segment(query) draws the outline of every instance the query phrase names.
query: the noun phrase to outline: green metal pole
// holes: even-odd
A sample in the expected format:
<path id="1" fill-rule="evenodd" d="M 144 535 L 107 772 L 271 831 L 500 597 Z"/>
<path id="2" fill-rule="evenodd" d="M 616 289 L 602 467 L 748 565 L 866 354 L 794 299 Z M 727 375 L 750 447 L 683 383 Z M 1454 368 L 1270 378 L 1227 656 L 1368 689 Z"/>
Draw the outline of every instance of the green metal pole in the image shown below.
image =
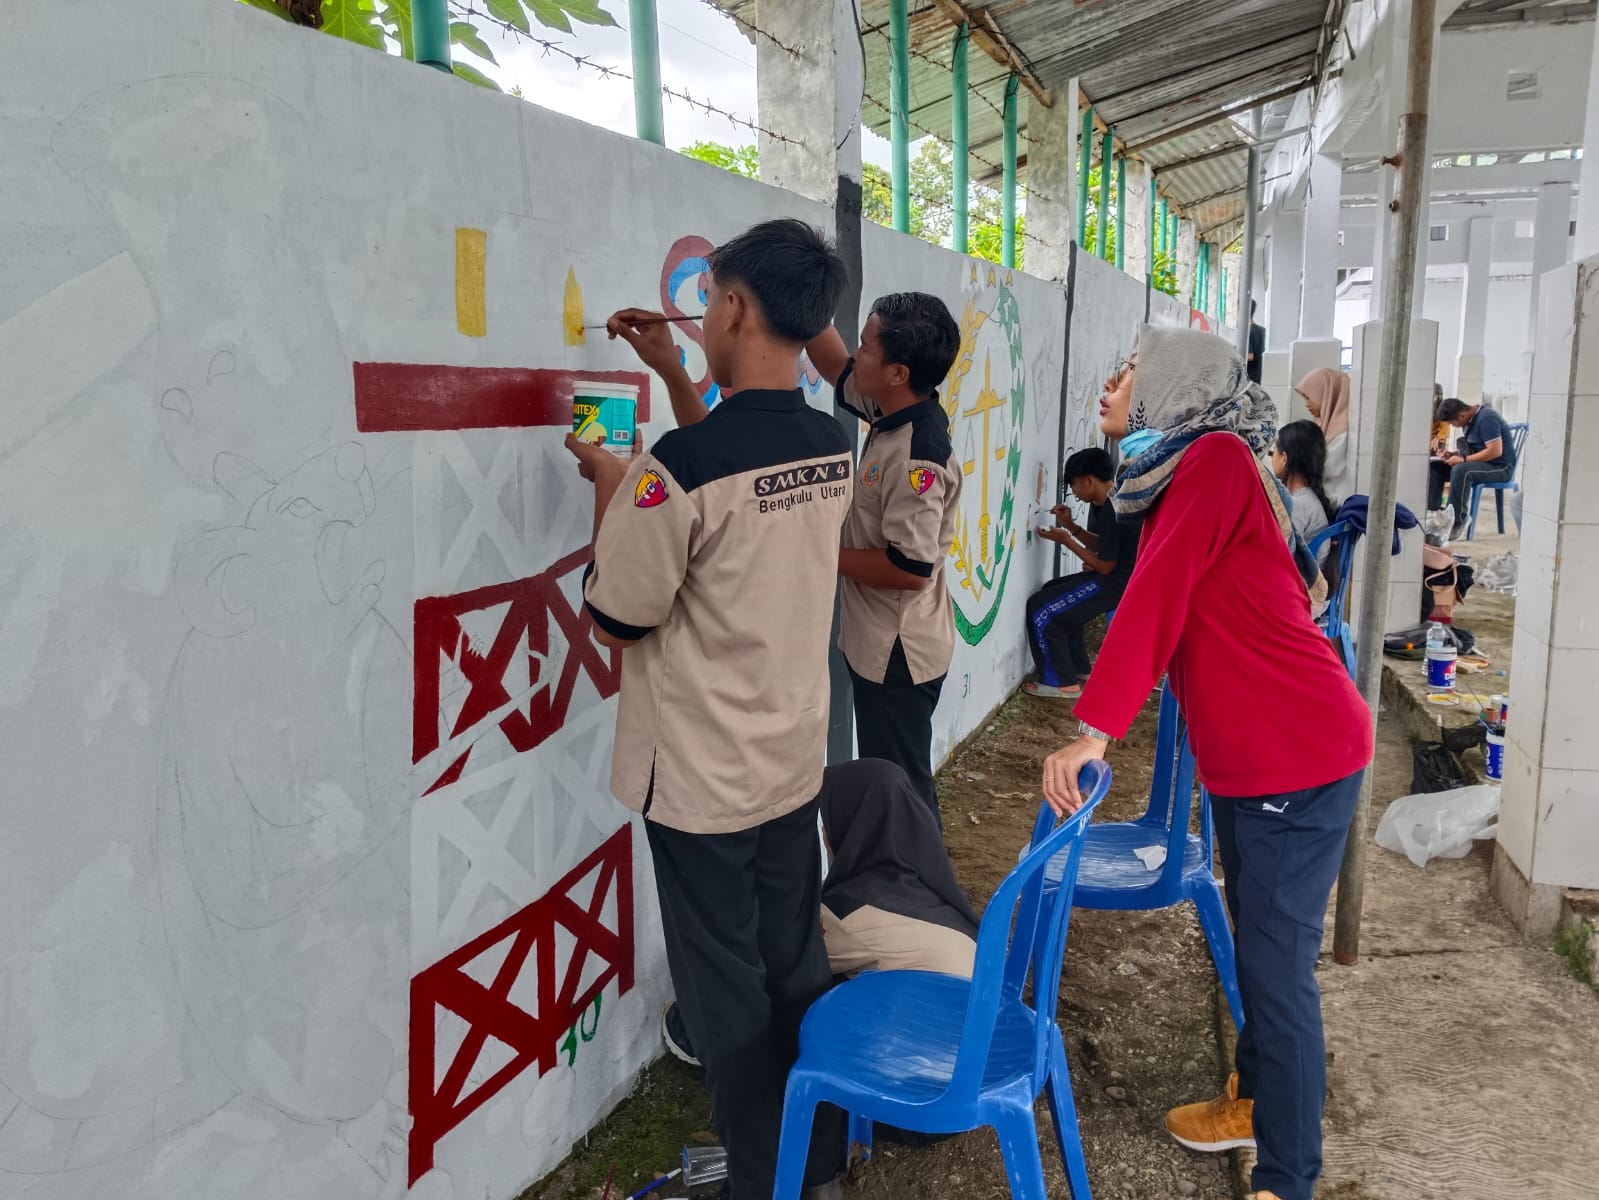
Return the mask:
<path id="1" fill-rule="evenodd" d="M 1018 93 L 1019 77 L 1012 72 L 1006 87 L 1004 113 L 1002 219 L 1003 223 L 1002 250 L 1003 264 L 1010 269 L 1016 265 L 1016 226 Z"/>
<path id="2" fill-rule="evenodd" d="M 665 144 L 663 102 L 660 77 L 660 59 L 656 0 L 629 0 L 632 71 L 634 79 L 636 134 L 639 139 L 661 145 Z"/>
<path id="3" fill-rule="evenodd" d="M 1173 247 L 1170 239 L 1169 210 L 1168 202 L 1162 197 L 1159 207 L 1160 233 L 1160 249 L 1170 257 L 1173 255 Z"/>
<path id="4" fill-rule="evenodd" d="M 1200 240 L 1196 269 L 1196 286 L 1198 305 L 1190 301 L 1191 305 L 1202 312 L 1208 312 L 1208 287 L 1209 243 Z"/>
<path id="5" fill-rule="evenodd" d="M 1079 160 L 1077 166 L 1077 206 L 1075 235 L 1079 245 L 1085 245 L 1086 221 L 1089 190 L 1089 178 L 1093 148 L 1093 105 L 1084 108 L 1079 143 Z"/>
<path id="6" fill-rule="evenodd" d="M 967 253 L 969 248 L 969 218 L 968 211 L 969 189 L 968 49 L 970 34 L 969 24 L 962 23 L 957 33 L 953 49 L 952 76 L 952 109 L 951 113 L 952 135 L 953 249 L 959 253 Z"/>
<path id="7" fill-rule="evenodd" d="M 1227 294 L 1229 283 L 1227 270 L 1225 266 L 1221 269 L 1220 281 L 1221 285 L 1218 294 L 1218 325 L 1225 326 L 1227 318 Z"/>
<path id="8" fill-rule="evenodd" d="M 420 64 L 431 66 L 446 73 L 453 73 L 451 62 L 449 22 L 446 0 L 414 0 L 412 7 L 412 44 L 414 60 Z"/>
<path id="9" fill-rule="evenodd" d="M 908 0 L 890 0 L 890 33 L 891 51 L 890 74 L 891 140 L 891 185 L 893 226 L 899 232 L 910 232 L 908 95 L 909 56 Z"/>
<path id="10" fill-rule="evenodd" d="M 1123 157 L 1117 159 L 1116 186 L 1116 265 L 1120 270 L 1125 268 L 1126 218 L 1126 161 Z"/>
<path id="11" fill-rule="evenodd" d="M 1110 188 L 1112 174 L 1111 165 L 1114 148 L 1114 132 L 1108 125 L 1102 137 L 1100 162 L 1101 170 L 1097 224 L 1098 256 L 1105 261 L 1110 261 L 1109 242 L 1109 232 L 1111 215 Z"/>

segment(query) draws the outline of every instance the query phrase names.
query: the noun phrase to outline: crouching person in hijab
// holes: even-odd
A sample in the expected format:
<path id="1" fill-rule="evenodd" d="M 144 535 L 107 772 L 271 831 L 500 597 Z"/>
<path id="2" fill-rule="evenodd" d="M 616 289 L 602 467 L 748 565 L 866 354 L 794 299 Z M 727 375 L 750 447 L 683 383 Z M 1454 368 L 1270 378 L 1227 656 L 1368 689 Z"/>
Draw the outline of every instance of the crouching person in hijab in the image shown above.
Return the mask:
<path id="1" fill-rule="evenodd" d="M 1252 1182 L 1256 1200 L 1310 1200 L 1321 1169 L 1326 1070 L 1320 997 L 1314 976 L 1326 909 L 1373 744 L 1371 716 L 1330 643 L 1311 621 L 1311 595 L 1321 575 L 1291 523 L 1290 504 L 1262 459 L 1275 437 L 1276 410 L 1227 343 L 1206 333 L 1144 327 L 1132 365 L 1101 399 L 1102 431 L 1121 442 L 1123 465 L 1114 499 L 1119 516 L 1145 515 L 1140 554 L 1093 673 L 1076 707 L 1080 737 L 1045 761 L 1043 793 L 1059 813 L 1079 807 L 1078 771 L 1126 732 L 1164 670 L 1185 717 L 1199 777 L 1209 791 L 1236 944 L 1244 1017 L 1233 1074 L 1223 1096 L 1168 1113 L 1167 1128 L 1184 1145 L 1207 1152 L 1252 1145 L 1258 1152 Z"/>
<path id="2" fill-rule="evenodd" d="M 831 970 L 836 978 L 873 970 L 925 970 L 971 978 L 979 919 L 958 883 L 934 815 L 901 768 L 884 760 L 865 759 L 826 767 L 818 800 L 830 861 L 822 888 L 820 917 Z M 698 1065 L 675 1003 L 664 1013 L 663 1034 L 669 1051 L 691 1065 Z"/>

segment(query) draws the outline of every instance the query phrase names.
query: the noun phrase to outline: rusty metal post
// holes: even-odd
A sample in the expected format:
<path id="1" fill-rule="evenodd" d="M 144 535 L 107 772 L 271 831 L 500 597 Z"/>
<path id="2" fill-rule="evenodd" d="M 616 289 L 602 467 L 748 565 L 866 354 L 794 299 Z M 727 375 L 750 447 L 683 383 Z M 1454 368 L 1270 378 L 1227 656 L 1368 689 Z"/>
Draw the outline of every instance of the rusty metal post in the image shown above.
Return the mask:
<path id="1" fill-rule="evenodd" d="M 1435 0 L 1412 0 L 1406 102 L 1399 124 L 1398 156 L 1383 163 L 1399 168 L 1391 238 L 1384 267 L 1383 320 L 1371 492 L 1368 513 L 1366 566 L 1361 588 L 1356 646 L 1356 683 L 1369 706 L 1374 730 L 1380 706 L 1383 637 L 1392 558 L 1387 551 L 1393 538 L 1400 441 L 1421 213 L 1425 199 L 1429 96 L 1435 36 Z M 1333 953 L 1336 962 L 1347 966 L 1358 961 L 1369 818 L 1374 774 L 1368 767 L 1348 837 L 1338 882 Z"/>
<path id="2" fill-rule="evenodd" d="M 1259 205 L 1260 150 L 1252 144 L 1247 153 L 1246 205 L 1245 209 L 1238 314 L 1238 350 L 1241 357 L 1248 358 L 1250 327 L 1252 322 L 1250 304 L 1253 285 L 1256 249 L 1257 212 Z"/>

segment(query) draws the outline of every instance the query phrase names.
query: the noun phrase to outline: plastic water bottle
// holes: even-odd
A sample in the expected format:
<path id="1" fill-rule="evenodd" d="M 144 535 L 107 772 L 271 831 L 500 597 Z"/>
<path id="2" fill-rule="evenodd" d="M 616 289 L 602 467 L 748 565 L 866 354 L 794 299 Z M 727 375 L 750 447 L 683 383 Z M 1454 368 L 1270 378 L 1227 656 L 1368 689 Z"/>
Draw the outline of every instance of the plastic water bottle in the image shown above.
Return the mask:
<path id="1" fill-rule="evenodd" d="M 1428 690 L 1435 693 L 1453 692 L 1455 688 L 1457 649 L 1441 623 L 1434 622 L 1429 625 L 1426 640 L 1426 678 Z"/>

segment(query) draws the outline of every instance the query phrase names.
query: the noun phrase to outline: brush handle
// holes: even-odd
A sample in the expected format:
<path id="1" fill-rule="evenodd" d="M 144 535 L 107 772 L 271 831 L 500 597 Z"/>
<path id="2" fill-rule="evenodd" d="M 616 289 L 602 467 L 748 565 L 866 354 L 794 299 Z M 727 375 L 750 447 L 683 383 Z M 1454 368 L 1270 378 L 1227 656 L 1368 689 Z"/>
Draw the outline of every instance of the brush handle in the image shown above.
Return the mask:
<path id="1" fill-rule="evenodd" d="M 663 316 L 636 320 L 627 323 L 633 326 L 639 326 L 666 323 L 689 323 L 701 321 L 703 318 L 699 316 Z M 608 329 L 608 324 L 591 324 L 583 326 L 584 329 Z"/>

